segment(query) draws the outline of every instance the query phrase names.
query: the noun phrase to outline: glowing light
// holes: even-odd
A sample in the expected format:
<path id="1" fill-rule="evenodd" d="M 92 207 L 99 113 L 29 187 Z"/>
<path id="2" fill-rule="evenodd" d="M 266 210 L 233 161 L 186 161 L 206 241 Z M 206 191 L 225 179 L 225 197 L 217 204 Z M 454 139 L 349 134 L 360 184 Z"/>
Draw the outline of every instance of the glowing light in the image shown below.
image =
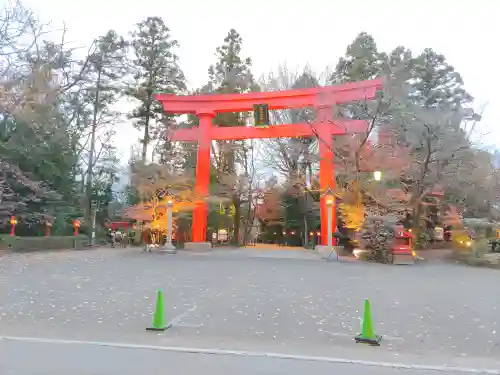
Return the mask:
<path id="1" fill-rule="evenodd" d="M 373 174 L 374 180 L 379 181 L 381 180 L 382 176 L 382 172 L 380 171 L 374 171 Z"/>

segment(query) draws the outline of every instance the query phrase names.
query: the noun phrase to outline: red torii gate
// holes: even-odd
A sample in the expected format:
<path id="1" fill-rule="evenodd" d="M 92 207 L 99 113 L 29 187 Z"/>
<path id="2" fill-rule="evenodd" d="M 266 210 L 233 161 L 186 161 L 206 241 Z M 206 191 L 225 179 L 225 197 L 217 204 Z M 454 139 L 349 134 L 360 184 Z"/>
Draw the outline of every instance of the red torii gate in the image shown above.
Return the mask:
<path id="1" fill-rule="evenodd" d="M 334 187 L 335 183 L 332 144 L 334 135 L 365 132 L 368 126 L 365 120 L 356 120 L 332 119 L 332 109 L 336 104 L 359 100 L 369 100 L 374 98 L 377 90 L 382 87 L 382 79 L 376 79 L 332 86 L 273 92 L 256 92 L 241 94 L 230 94 L 183 96 L 168 94 L 157 94 L 156 99 L 162 103 L 166 112 L 177 114 L 196 114 L 199 119 L 199 126 L 195 128 L 174 130 L 170 136 L 171 141 L 185 141 L 198 142 L 195 194 L 200 198 L 196 204 L 193 215 L 192 241 L 198 243 L 206 242 L 207 206 L 202 197 L 208 196 L 209 190 L 211 141 L 216 140 L 237 140 L 266 138 L 318 136 L 319 140 L 320 166 L 320 188 L 322 192 Z M 213 119 L 217 113 L 252 111 L 255 104 L 267 104 L 270 110 L 310 107 L 316 108 L 318 120 L 312 124 L 305 123 L 276 125 L 265 128 L 244 126 L 226 127 L 213 126 Z M 321 229 L 321 240 L 323 245 L 327 245 L 328 220 L 326 196 L 322 195 L 320 201 Z M 333 219 L 333 228 L 337 227 L 335 213 Z"/>

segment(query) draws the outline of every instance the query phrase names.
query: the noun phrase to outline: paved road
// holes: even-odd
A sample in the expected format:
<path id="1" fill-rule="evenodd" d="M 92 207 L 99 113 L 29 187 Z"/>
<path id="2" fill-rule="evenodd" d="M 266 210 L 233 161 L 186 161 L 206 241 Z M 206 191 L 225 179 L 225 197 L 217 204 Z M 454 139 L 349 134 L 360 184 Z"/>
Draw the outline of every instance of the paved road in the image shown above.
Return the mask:
<path id="1" fill-rule="evenodd" d="M 1 340 L 0 345 L 0 374 L 5 375 L 39 375 L 43 374 L 58 375 L 112 375 L 163 374 L 167 373 L 189 375 L 232 375 L 236 374 L 247 375 L 264 375 L 271 374 L 302 375 L 308 373 L 318 375 L 345 374 L 356 375 L 436 375 L 441 374 L 461 375 L 467 372 L 450 370 L 445 372 L 441 369 L 436 370 L 422 369 L 404 369 L 387 367 L 382 365 L 370 366 L 361 364 L 329 363 L 325 361 L 268 358 L 239 355 L 222 355 L 191 353 L 184 353 L 146 349 L 106 347 L 91 345 L 59 344 L 19 342 Z"/>
<path id="2" fill-rule="evenodd" d="M 10 255 L 0 258 L 0 336 L 30 336 L 92 341 L 121 342 L 152 345 L 245 350 L 424 364 L 447 364 L 464 367 L 500 368 L 500 349 L 498 271 L 443 264 L 428 264 L 412 267 L 369 264 L 323 262 L 308 255 L 308 259 L 291 259 L 249 258 L 232 253 L 228 255 L 140 254 L 131 248 L 44 254 Z M 376 331 L 385 337 L 381 348 L 367 348 L 355 344 L 353 338 L 359 331 L 364 297 L 371 299 Z M 161 287 L 166 297 L 166 316 L 173 324 L 173 328 L 159 335 L 143 330 L 150 325 L 156 291 Z"/>

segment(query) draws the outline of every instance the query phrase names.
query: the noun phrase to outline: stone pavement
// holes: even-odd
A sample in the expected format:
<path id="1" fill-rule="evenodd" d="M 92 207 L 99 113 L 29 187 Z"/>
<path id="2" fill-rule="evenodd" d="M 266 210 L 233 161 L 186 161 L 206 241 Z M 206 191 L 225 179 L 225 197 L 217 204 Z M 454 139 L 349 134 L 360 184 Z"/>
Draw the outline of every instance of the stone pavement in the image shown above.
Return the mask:
<path id="1" fill-rule="evenodd" d="M 229 349 L 411 363 L 500 368 L 500 352 L 498 271 L 443 263 L 428 263 L 415 266 L 393 266 L 373 264 L 325 262 L 316 258 L 306 259 L 281 259 L 256 257 L 246 253 L 216 251 L 208 254 L 142 254 L 136 249 L 104 249 L 87 251 L 16 255 L 10 254 L 0 258 L 0 336 L 24 336 L 93 341 L 120 342 L 150 345 Z M 353 337 L 359 332 L 364 297 L 371 299 L 376 331 L 384 336 L 382 347 L 376 348 L 354 344 Z M 150 325 L 156 294 L 160 287 L 165 294 L 167 319 L 173 322 L 173 328 L 160 334 L 144 331 Z"/>
<path id="2" fill-rule="evenodd" d="M 266 258 L 289 259 L 315 260 L 319 260 L 322 258 L 314 251 L 296 247 L 295 248 L 289 247 L 281 247 L 275 246 L 271 248 L 267 249 L 263 247 L 256 246 L 258 247 L 249 246 L 244 248 L 216 248 L 211 252 L 205 254 L 214 257 L 220 257 L 227 258 L 231 257 L 246 258 Z"/>

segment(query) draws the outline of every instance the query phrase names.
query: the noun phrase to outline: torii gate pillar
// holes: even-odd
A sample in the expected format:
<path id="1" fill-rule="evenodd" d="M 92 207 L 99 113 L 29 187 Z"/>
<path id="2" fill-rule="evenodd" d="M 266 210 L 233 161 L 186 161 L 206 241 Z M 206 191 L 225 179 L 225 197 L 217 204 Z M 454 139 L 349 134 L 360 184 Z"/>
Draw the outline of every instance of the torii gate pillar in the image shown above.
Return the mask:
<path id="1" fill-rule="evenodd" d="M 192 234 L 192 243 L 203 243 L 207 242 L 206 235 L 208 212 L 206 203 L 204 199 L 209 194 L 210 172 L 210 166 L 211 141 L 207 136 L 199 139 L 197 154 L 196 177 L 195 196 L 198 197 L 193 213 Z M 202 134 L 209 134 L 213 124 L 213 119 L 216 113 L 209 111 L 197 113 L 199 120 L 199 132 Z"/>

